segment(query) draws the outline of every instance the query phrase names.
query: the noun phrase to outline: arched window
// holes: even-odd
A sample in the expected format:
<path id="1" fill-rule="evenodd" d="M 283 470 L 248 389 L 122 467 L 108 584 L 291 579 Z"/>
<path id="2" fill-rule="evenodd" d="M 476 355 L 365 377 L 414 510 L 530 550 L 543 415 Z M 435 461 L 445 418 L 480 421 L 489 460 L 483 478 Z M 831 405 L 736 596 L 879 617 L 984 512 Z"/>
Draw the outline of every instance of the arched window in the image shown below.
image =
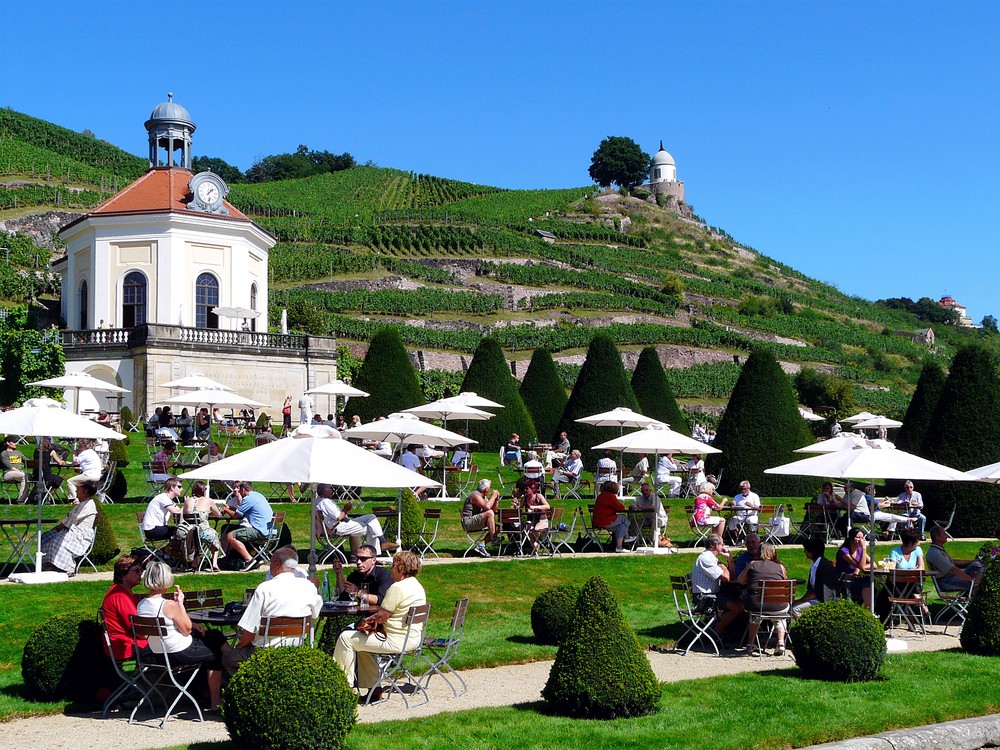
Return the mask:
<path id="1" fill-rule="evenodd" d="M 198 276 L 196 283 L 196 298 L 195 302 L 196 314 L 195 324 L 197 328 L 219 329 L 218 317 L 211 309 L 219 305 L 219 284 L 217 279 L 209 273 L 204 273 Z"/>
<path id="2" fill-rule="evenodd" d="M 146 324 L 147 286 L 146 278 L 142 273 L 133 271 L 127 274 L 123 282 L 121 324 L 123 328 L 130 328 Z"/>
<path id="3" fill-rule="evenodd" d="M 250 309 L 256 311 L 258 310 L 257 306 L 258 288 L 256 283 L 252 283 L 250 291 Z M 256 331 L 256 318 L 252 318 L 249 322 L 251 331 Z"/>
<path id="4" fill-rule="evenodd" d="M 88 287 L 87 280 L 83 280 L 80 285 L 79 292 L 79 330 L 87 330 L 89 326 Z"/>

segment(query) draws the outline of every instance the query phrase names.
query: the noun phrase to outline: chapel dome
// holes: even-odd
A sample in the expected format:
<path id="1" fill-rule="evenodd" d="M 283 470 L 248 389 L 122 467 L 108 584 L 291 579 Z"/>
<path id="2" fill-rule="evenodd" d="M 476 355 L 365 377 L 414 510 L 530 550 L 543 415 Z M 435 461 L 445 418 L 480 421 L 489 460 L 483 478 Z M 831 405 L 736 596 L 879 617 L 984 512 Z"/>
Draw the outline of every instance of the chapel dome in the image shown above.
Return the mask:
<path id="1" fill-rule="evenodd" d="M 183 123 L 193 126 L 194 124 L 187 109 L 181 105 L 172 101 L 172 93 L 168 93 L 168 101 L 158 104 L 152 111 L 147 126 L 147 130 L 151 123 L 167 122 L 174 123 Z"/>
<path id="2" fill-rule="evenodd" d="M 676 166 L 674 159 L 671 154 L 664 149 L 661 140 L 660 149 L 653 157 L 652 162 L 652 166 Z"/>

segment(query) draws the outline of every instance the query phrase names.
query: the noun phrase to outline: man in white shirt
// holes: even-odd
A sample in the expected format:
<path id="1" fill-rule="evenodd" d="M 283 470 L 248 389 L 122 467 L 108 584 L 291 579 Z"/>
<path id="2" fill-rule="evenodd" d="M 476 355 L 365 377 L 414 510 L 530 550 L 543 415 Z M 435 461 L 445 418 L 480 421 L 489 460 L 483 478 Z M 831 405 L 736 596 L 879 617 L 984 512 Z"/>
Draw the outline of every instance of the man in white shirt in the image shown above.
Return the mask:
<path id="1" fill-rule="evenodd" d="M 924 505 L 921 493 L 914 490 L 914 486 L 912 481 L 909 480 L 905 482 L 904 490 L 898 497 L 898 502 L 907 504 L 906 516 L 916 520 L 919 525 L 919 533 L 922 540 L 925 535 L 925 530 L 927 519 L 922 512 Z"/>
<path id="2" fill-rule="evenodd" d="M 607 482 L 617 482 L 618 468 L 611 451 L 606 450 L 601 458 L 597 461 L 597 472 L 595 476 L 595 481 L 599 492 L 602 485 Z"/>
<path id="3" fill-rule="evenodd" d="M 730 581 L 730 574 L 727 566 L 720 564 L 719 558 L 724 557 L 728 563 L 730 556 L 729 549 L 724 546 L 721 536 L 712 533 L 705 542 L 706 548 L 695 561 L 691 575 L 692 589 L 700 608 L 708 605 L 707 601 L 703 604 L 701 600 L 714 597 L 719 616 L 713 627 L 717 638 L 725 649 L 729 646 L 723 635 L 729 626 L 745 609 L 740 599 L 728 599 L 720 594 L 720 583 Z"/>
<path id="4" fill-rule="evenodd" d="M 560 492 L 559 487 L 560 483 L 575 483 L 583 469 L 580 450 L 572 450 L 569 459 L 565 461 L 561 467 L 555 471 L 553 478 L 553 487 L 556 497 L 560 498 Z"/>
<path id="5" fill-rule="evenodd" d="M 528 460 L 522 465 L 523 475 L 525 479 L 533 480 L 540 483 L 544 476 L 545 470 L 538 456 L 537 452 L 530 450 L 527 454 Z"/>
<path id="6" fill-rule="evenodd" d="M 303 394 L 298 401 L 298 406 L 300 410 L 300 425 L 304 425 L 309 423 L 314 409 L 313 398 L 307 394 Z"/>
<path id="7" fill-rule="evenodd" d="M 169 524 L 171 514 L 182 514 L 182 508 L 175 503 L 182 492 L 182 481 L 175 477 L 170 477 L 165 484 L 164 491 L 150 500 L 144 513 L 141 526 L 146 538 L 150 540 L 164 540 L 170 538 L 174 530 Z"/>
<path id="8" fill-rule="evenodd" d="M 669 489 L 668 493 L 670 497 L 675 497 L 679 496 L 682 481 L 681 477 L 673 475 L 672 472 L 680 471 L 680 467 L 676 463 L 673 458 L 673 452 L 669 452 L 659 457 L 657 464 L 657 484 L 662 485 L 668 485 Z"/>
<path id="9" fill-rule="evenodd" d="M 731 533 L 739 528 L 748 525 L 755 527 L 759 524 L 758 511 L 762 506 L 759 496 L 751 490 L 750 482 L 744 479 L 740 485 L 741 492 L 734 497 L 733 503 L 734 507 L 739 508 L 729 519 L 727 527 Z"/>
<path id="10" fill-rule="evenodd" d="M 250 658 L 257 648 L 301 645 L 301 639 L 294 637 L 275 638 L 266 643 L 263 636 L 266 619 L 270 617 L 293 617 L 312 616 L 314 626 L 323 604 L 313 581 L 294 575 L 298 565 L 298 552 L 289 546 L 275 550 L 270 562 L 271 579 L 263 582 L 256 589 L 247 606 L 239 623 L 241 634 L 237 647 L 223 650 L 223 668 L 227 675 L 233 675 L 241 663 Z"/>
<path id="11" fill-rule="evenodd" d="M 623 477 L 622 482 L 624 485 L 635 484 L 641 484 L 645 479 L 649 472 L 649 462 L 646 454 L 641 454 L 640 458 L 633 467 L 630 476 Z"/>
<path id="12" fill-rule="evenodd" d="M 333 487 L 329 484 L 317 484 L 318 502 L 316 508 L 317 531 L 321 531 L 319 525 L 324 526 L 329 533 L 339 537 L 350 537 L 351 554 L 355 559 L 364 537 L 364 542 L 374 548 L 377 554 L 382 550 L 394 549 L 397 545 L 386 540 L 382 527 L 376 516 L 371 513 L 352 518 L 348 515 L 353 506 L 350 502 L 345 503 L 342 511 L 333 498 Z"/>
<path id="13" fill-rule="evenodd" d="M 416 453 L 417 445 L 406 445 L 398 460 L 399 465 L 418 473 L 423 473 L 422 461 Z M 422 487 L 414 490 L 415 494 L 420 498 L 426 491 L 427 487 Z"/>

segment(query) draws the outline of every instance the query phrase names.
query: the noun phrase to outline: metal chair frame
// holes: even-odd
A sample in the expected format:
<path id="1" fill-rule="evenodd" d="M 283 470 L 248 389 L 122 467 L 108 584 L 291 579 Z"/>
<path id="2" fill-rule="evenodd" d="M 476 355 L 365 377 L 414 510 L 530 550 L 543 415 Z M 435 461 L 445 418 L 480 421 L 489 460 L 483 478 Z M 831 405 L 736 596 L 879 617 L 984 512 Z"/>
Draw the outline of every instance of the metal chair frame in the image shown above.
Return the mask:
<path id="1" fill-rule="evenodd" d="M 582 471 L 577 474 L 572 482 L 556 482 L 553 475 L 553 482 L 555 497 L 561 500 L 573 500 L 582 501 L 581 493 L 584 481 L 582 475 Z"/>
<path id="2" fill-rule="evenodd" d="M 341 536 L 335 535 L 331 536 L 324 522 L 318 522 L 317 543 L 321 546 L 317 551 L 317 559 L 319 564 L 326 564 L 331 556 L 337 556 L 343 564 L 347 564 L 348 560 L 342 549 L 345 543 L 349 543 L 350 536 Z"/>
<path id="3" fill-rule="evenodd" d="M 692 546 L 700 546 L 714 531 L 714 526 L 704 525 L 697 524 L 694 516 L 695 510 L 695 505 L 685 506 L 685 514 L 687 514 L 689 526 L 696 535 L 696 538 Z"/>
<path id="4" fill-rule="evenodd" d="M 281 534 L 284 524 L 285 514 L 284 510 L 274 513 L 268 527 L 268 533 L 260 547 L 256 549 L 251 559 L 251 563 L 258 562 L 265 564 L 269 563 L 271 556 L 280 543 Z"/>
<path id="5" fill-rule="evenodd" d="M 950 612 L 951 615 L 945 624 L 943 632 L 946 636 L 948 629 L 957 619 L 959 632 L 964 625 L 975 584 L 974 580 L 970 581 L 968 590 L 956 591 L 942 591 L 939 587 L 939 576 L 930 575 L 936 593 L 944 606 L 938 611 L 932 620 L 933 624 L 940 624 L 943 615 Z"/>
<path id="6" fill-rule="evenodd" d="M 755 599 L 759 602 L 758 607 L 749 613 L 750 620 L 758 625 L 755 635 L 755 645 L 762 659 L 764 654 L 764 649 L 769 643 L 771 638 L 776 635 L 778 622 L 786 622 L 786 640 L 790 640 L 791 609 L 794 603 L 795 595 L 795 580 L 765 580 L 759 582 Z M 767 606 L 776 604 L 785 604 L 785 611 L 768 611 Z M 771 625 L 766 639 L 761 643 L 761 633 L 765 624 Z"/>
<path id="7" fill-rule="evenodd" d="M 170 543 L 170 539 L 158 540 L 149 540 L 146 536 L 145 531 L 142 527 L 144 511 L 136 511 L 137 525 L 139 530 L 140 538 L 143 548 L 149 555 L 147 559 L 153 559 L 161 562 L 165 562 L 164 555 L 166 548 Z"/>
<path id="8" fill-rule="evenodd" d="M 106 625 L 103 608 L 98 608 L 97 613 L 97 620 L 102 632 L 104 643 L 115 672 L 121 683 L 107 698 L 102 707 L 101 717 L 106 718 L 113 707 L 126 695 L 132 690 L 137 688 L 137 683 L 141 678 L 141 672 L 133 656 L 121 661 L 115 659 Z M 123 668 L 130 661 L 133 665 L 132 671 L 127 671 Z"/>
<path id="9" fill-rule="evenodd" d="M 449 636 L 445 638 L 424 637 L 422 644 L 422 649 L 430 653 L 430 658 L 424 655 L 424 659 L 429 666 L 429 670 L 419 679 L 426 680 L 425 687 L 429 687 L 430 680 L 433 675 L 439 675 L 446 683 L 452 691 L 455 698 L 459 697 L 467 692 L 467 686 L 460 673 L 452 668 L 450 661 L 457 653 L 462 637 L 469 600 L 467 596 L 456 601 Z M 455 677 L 462 688 L 460 692 L 449 678 L 449 675 Z"/>
<path id="10" fill-rule="evenodd" d="M 924 613 L 925 601 L 924 588 L 925 570 L 902 570 L 897 568 L 890 571 L 886 584 L 890 611 L 887 617 L 891 631 L 895 630 L 897 621 L 900 625 L 904 622 L 915 631 L 919 624 L 919 632 L 922 638 L 926 640 L 926 618 Z"/>
<path id="11" fill-rule="evenodd" d="M 717 655 L 721 653 L 714 633 L 711 629 L 717 618 L 717 613 L 713 607 L 711 611 L 706 611 L 707 607 L 696 606 L 691 581 L 690 575 L 669 576 L 676 610 L 680 622 L 686 629 L 677 640 L 674 649 L 687 655 L 698 641 L 706 638 Z M 682 647 L 681 643 L 687 636 L 691 636 L 691 640 L 686 647 Z"/>
<path id="12" fill-rule="evenodd" d="M 378 664 L 380 672 L 375 686 L 400 695 L 407 710 L 412 706 L 403 688 L 403 684 L 413 686 L 413 692 L 422 694 L 424 699 L 421 703 L 413 703 L 415 707 L 429 702 L 429 695 L 426 689 L 412 671 L 422 659 L 422 639 L 415 634 L 415 629 L 425 623 L 429 616 L 430 604 L 412 606 L 408 611 L 404 621 L 406 632 L 401 650 L 396 653 L 382 654 Z M 368 706 L 376 690 L 370 690 L 364 704 Z M 415 647 L 408 650 L 411 645 Z"/>
<path id="13" fill-rule="evenodd" d="M 416 539 L 411 546 L 411 550 L 417 554 L 423 559 L 427 553 L 432 554 L 435 558 L 440 559 L 439 555 L 433 548 L 438 533 L 442 512 L 441 508 L 428 508 L 424 510 L 422 527 L 416 535 Z"/>
<path id="14" fill-rule="evenodd" d="M 525 553 L 524 548 L 527 541 L 527 536 L 524 519 L 519 508 L 502 508 L 497 515 L 497 535 L 494 541 L 497 546 L 497 555 L 502 556 L 508 554 L 508 550 L 513 546 L 514 550 L 511 556 L 522 557 Z"/>
<path id="15" fill-rule="evenodd" d="M 167 721 L 180 700 L 186 697 L 194 707 L 199 721 L 204 720 L 200 706 L 189 690 L 200 669 L 201 664 L 181 665 L 171 665 L 169 653 L 154 655 L 163 659 L 162 663 L 153 660 L 153 652 L 147 652 L 144 659 L 142 650 L 135 650 L 137 666 L 141 679 L 135 683 L 135 687 L 142 693 L 141 699 L 133 709 L 129 718 L 131 725 L 137 712 L 149 700 L 152 709 L 152 694 L 155 693 L 167 707 L 159 726 L 164 729 Z M 164 638 L 166 634 L 165 620 L 159 617 L 130 616 L 134 640 L 155 637 Z M 167 700 L 159 687 L 173 687 L 177 692 L 172 702 L 167 705 Z"/>
<path id="16" fill-rule="evenodd" d="M 587 506 L 587 515 L 583 515 L 581 510 L 583 526 L 582 537 L 583 535 L 583 544 L 579 552 L 584 552 L 592 543 L 595 544 L 603 551 L 605 544 L 613 543 L 614 539 L 612 532 L 606 527 L 597 527 L 593 525 L 593 515 L 595 508 L 594 503 Z M 607 540 L 603 542 L 600 538 L 602 534 L 607 536 Z"/>

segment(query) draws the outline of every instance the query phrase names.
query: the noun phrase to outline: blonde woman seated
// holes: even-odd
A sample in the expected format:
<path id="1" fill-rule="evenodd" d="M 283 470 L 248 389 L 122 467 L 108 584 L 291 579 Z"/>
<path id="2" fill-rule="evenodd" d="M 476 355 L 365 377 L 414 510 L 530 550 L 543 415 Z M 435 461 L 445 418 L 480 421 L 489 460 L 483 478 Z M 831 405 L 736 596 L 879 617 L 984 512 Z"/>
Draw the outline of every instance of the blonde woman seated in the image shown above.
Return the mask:
<path id="1" fill-rule="evenodd" d="M 184 550 L 186 559 L 191 567 L 197 567 L 196 555 L 199 546 L 193 543 L 196 534 L 202 547 L 209 547 L 212 551 L 211 563 L 213 571 L 219 571 L 218 557 L 222 549 L 219 534 L 209 523 L 209 518 L 220 518 L 224 516 L 216 504 L 209 496 L 207 484 L 202 481 L 197 481 L 191 486 L 192 496 L 184 498 L 183 515 L 188 516 L 194 515 L 198 518 L 193 522 L 184 521 L 178 528 L 178 534 L 182 534 L 181 527 L 186 526 Z"/>
<path id="2" fill-rule="evenodd" d="M 721 503 L 715 499 L 715 485 L 710 482 L 704 482 L 700 487 L 700 494 L 694 499 L 693 523 L 700 527 L 708 526 L 713 528 L 713 533 L 722 536 L 726 523 L 725 519 L 721 516 L 717 517 L 712 515 L 712 510 L 721 509 L 729 502 L 724 497 Z"/>
<path id="3" fill-rule="evenodd" d="M 398 653 L 402 650 L 407 631 L 405 623 L 406 615 L 411 607 L 426 604 L 426 593 L 416 577 L 421 569 L 421 559 L 411 551 L 401 551 L 394 556 L 391 573 L 394 582 L 389 588 L 377 612 L 362 621 L 366 626 L 380 624 L 384 625 L 385 639 L 376 634 L 368 635 L 360 630 L 346 630 L 339 635 L 333 657 L 346 674 L 348 681 L 359 689 L 367 690 L 366 702 L 379 701 L 382 696 L 382 688 L 377 683 L 379 672 L 377 661 L 379 653 Z M 421 643 L 423 635 L 421 625 L 406 643 L 408 649 L 414 649 Z"/>
<path id="4" fill-rule="evenodd" d="M 786 568 L 779 562 L 775 545 L 768 543 L 762 545 L 760 559 L 752 561 L 743 571 L 737 579 L 740 585 L 745 586 L 744 601 L 746 612 L 758 612 L 762 611 L 758 588 L 761 581 L 781 581 L 788 580 Z M 760 651 L 756 646 L 756 639 L 759 623 L 751 619 L 748 632 L 747 650 L 750 655 L 759 655 Z M 785 653 L 785 623 L 779 619 L 776 624 L 777 645 L 774 652 L 775 657 Z M 763 611 L 776 614 L 788 612 L 788 604 L 767 604 Z"/>

